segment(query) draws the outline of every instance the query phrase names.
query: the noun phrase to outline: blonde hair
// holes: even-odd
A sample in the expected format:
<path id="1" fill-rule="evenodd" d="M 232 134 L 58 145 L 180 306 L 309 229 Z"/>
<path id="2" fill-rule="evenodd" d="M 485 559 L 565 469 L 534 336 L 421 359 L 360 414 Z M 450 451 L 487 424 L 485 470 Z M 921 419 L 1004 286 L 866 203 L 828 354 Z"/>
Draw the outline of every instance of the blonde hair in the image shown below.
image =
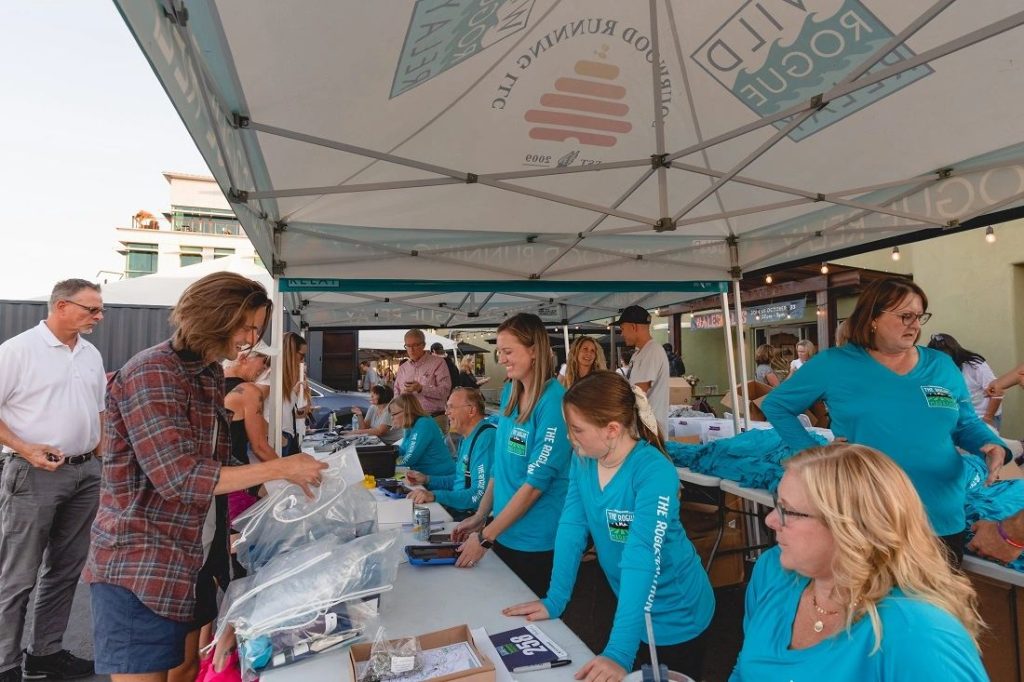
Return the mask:
<path id="1" fill-rule="evenodd" d="M 521 409 L 516 422 L 524 423 L 528 420 L 533 409 L 543 392 L 548 381 L 553 375 L 552 353 L 546 329 L 539 316 L 529 313 L 519 313 L 507 319 L 497 329 L 497 333 L 507 332 L 513 335 L 519 343 L 535 351 L 530 394 L 525 396 L 525 386 L 520 380 L 512 380 L 511 395 L 503 413 L 508 417 L 516 408 Z"/>
<path id="2" fill-rule="evenodd" d="M 588 343 L 594 345 L 596 358 L 589 372 L 608 369 L 603 351 L 599 344 L 592 338 L 587 336 L 583 336 L 576 339 L 571 345 L 567 359 L 566 368 L 566 372 L 563 383 L 567 387 L 572 386 L 575 382 L 581 378 L 579 364 L 579 355 L 584 345 Z"/>
<path id="3" fill-rule="evenodd" d="M 816 347 L 814 343 L 809 340 L 805 339 L 797 342 L 794 346 L 798 349 L 804 349 L 807 353 L 809 358 L 814 356 L 816 352 Z"/>
<path id="4" fill-rule="evenodd" d="M 978 611 L 975 591 L 963 573 L 950 567 L 945 546 L 933 532 L 920 499 L 904 471 L 886 455 L 869 447 L 842 443 L 805 450 L 784 463 L 784 469 L 803 483 L 813 507 L 834 538 L 836 548 L 831 567 L 839 602 L 856 605 L 848 612 L 846 628 L 850 627 L 855 619 L 865 615 L 870 619 L 875 637 L 873 653 L 880 650 L 883 634 L 877 605 L 897 587 L 907 595 L 942 609 L 960 621 L 975 642 L 984 625 Z"/>
<path id="5" fill-rule="evenodd" d="M 472 374 L 474 371 L 474 360 L 471 356 L 467 355 L 463 355 L 463 356 L 459 363 L 459 368 L 464 372 Z"/>
<path id="6" fill-rule="evenodd" d="M 296 391 L 300 376 L 300 368 L 301 360 L 299 356 L 299 350 L 307 346 L 307 341 L 295 332 L 288 332 L 284 334 L 283 355 L 283 384 L 285 395 L 291 398 L 297 397 Z"/>
<path id="7" fill-rule="evenodd" d="M 411 428 L 417 419 L 428 415 L 415 395 L 411 393 L 402 393 L 394 398 L 391 402 L 389 406 L 397 406 L 402 412 L 405 428 Z"/>

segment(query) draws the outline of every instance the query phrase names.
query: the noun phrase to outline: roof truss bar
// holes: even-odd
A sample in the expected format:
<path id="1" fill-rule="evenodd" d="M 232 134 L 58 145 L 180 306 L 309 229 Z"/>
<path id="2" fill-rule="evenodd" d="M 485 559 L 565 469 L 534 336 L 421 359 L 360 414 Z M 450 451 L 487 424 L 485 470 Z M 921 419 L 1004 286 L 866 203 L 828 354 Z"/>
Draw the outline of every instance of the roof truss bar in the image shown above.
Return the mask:
<path id="1" fill-rule="evenodd" d="M 654 125 L 655 133 L 655 153 L 659 158 L 665 154 L 665 141 L 664 118 L 661 100 L 660 73 L 661 63 L 657 7 L 657 0 L 649 0 L 648 4 L 649 10 L 651 50 L 652 57 L 651 68 L 653 108 L 655 115 Z M 668 202 L 667 168 L 659 162 L 657 172 L 659 207 L 659 217 L 667 217 L 669 209 Z"/>
<path id="2" fill-rule="evenodd" d="M 495 292 L 489 292 L 474 312 L 476 314 L 472 316 L 479 316 L 483 310 L 490 301 L 495 295 Z"/>
<path id="3" fill-rule="evenodd" d="M 1008 205 L 1024 199 L 1024 192 L 1020 192 L 983 208 L 967 214 L 957 220 L 962 223 L 972 219 L 1000 209 Z"/>
<path id="4" fill-rule="evenodd" d="M 581 252 L 590 253 L 607 256 L 611 259 L 607 264 L 615 262 L 627 262 L 639 260 L 647 262 L 659 263 L 669 265 L 691 265 L 698 266 L 701 264 L 683 262 L 678 260 L 661 258 L 648 254 L 623 255 L 622 252 L 594 247 L 577 246 L 576 250 Z M 537 239 L 537 243 L 548 243 L 541 239 Z M 560 274 L 566 271 L 561 269 Z"/>
<path id="5" fill-rule="evenodd" d="M 714 266 L 707 263 L 697 263 L 678 261 L 668 261 L 661 259 L 652 259 L 656 262 L 674 265 L 687 265 L 697 270 L 705 271 L 709 273 L 709 278 L 717 280 L 723 280 L 728 278 L 727 268 Z M 614 263 L 613 259 L 605 262 L 568 267 L 549 273 L 553 277 L 592 270 L 600 268 L 605 268 Z"/>
<path id="6" fill-rule="evenodd" d="M 924 180 L 942 180 L 947 178 L 983 172 L 1003 168 L 1008 168 L 1024 164 L 1024 158 L 1003 160 L 968 168 L 959 169 L 953 168 L 946 168 L 914 176 L 905 180 L 896 180 L 884 183 L 835 192 L 830 192 L 829 196 L 852 196 L 866 194 L 879 190 L 897 187 Z"/>
<path id="7" fill-rule="evenodd" d="M 260 191 L 246 191 L 246 197 L 250 200 L 256 200 L 268 198 L 281 198 L 353 193 L 445 185 L 458 184 L 464 184 L 465 179 L 447 178 L 442 178 L 359 184 L 355 185 L 337 185 L 301 188 Z"/>
<path id="8" fill-rule="evenodd" d="M 495 181 L 478 178 L 480 184 L 561 204 L 592 211 L 600 214 L 609 215 L 653 226 L 657 224 L 659 220 L 628 212 L 620 211 L 616 209 L 566 197 L 501 181 Z"/>
<path id="9" fill-rule="evenodd" d="M 587 234 L 594 232 L 599 225 L 605 220 L 607 216 L 600 216 L 583 231 L 577 235 L 576 239 L 566 246 L 554 257 L 545 265 L 535 273 L 538 276 L 542 276 L 586 237 Z M 653 168 L 649 168 L 612 204 L 613 208 L 617 208 L 623 203 L 641 186 L 650 178 L 653 172 Z M 645 226 L 641 229 L 648 230 L 650 226 Z"/>
<path id="10" fill-rule="evenodd" d="M 939 226 L 947 226 L 947 222 L 927 216 L 865 203 L 853 200 L 842 199 L 835 197 L 829 197 L 825 196 L 824 200 L 830 203 L 853 208 L 863 209 L 875 213 L 882 214 L 913 221 Z"/>
<path id="11" fill-rule="evenodd" d="M 814 198 L 796 198 L 770 204 L 763 204 L 735 210 L 695 217 L 677 221 L 676 226 L 677 228 L 745 215 L 783 209 L 815 202 Z M 644 226 L 628 226 L 620 228 L 616 228 L 600 232 L 601 235 L 622 234 L 636 233 L 644 230 Z M 706 237 L 711 239 L 724 240 L 725 236 L 721 234 Z M 690 234 L 686 236 L 693 238 Z"/>
<path id="12" fill-rule="evenodd" d="M 569 166 L 532 170 L 491 173 L 478 175 L 478 179 L 495 180 L 511 180 L 589 172 L 608 170 L 613 170 L 642 167 L 649 167 L 651 163 L 650 158 L 645 159 L 629 160 L 579 166 Z"/>

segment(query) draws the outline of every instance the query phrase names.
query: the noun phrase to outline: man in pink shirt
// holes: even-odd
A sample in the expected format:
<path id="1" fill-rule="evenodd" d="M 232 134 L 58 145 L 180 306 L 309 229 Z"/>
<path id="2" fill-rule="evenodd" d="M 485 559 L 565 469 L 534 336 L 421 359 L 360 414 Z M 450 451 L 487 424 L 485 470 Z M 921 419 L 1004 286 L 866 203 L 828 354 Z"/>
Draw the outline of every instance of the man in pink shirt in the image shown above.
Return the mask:
<path id="1" fill-rule="evenodd" d="M 409 359 L 399 367 L 394 384 L 395 394 L 410 393 L 416 396 L 424 410 L 435 417 L 444 414 L 447 399 L 451 391 L 451 380 L 447 366 L 443 358 L 426 352 L 425 334 L 419 329 L 411 329 L 404 335 L 404 343 Z"/>

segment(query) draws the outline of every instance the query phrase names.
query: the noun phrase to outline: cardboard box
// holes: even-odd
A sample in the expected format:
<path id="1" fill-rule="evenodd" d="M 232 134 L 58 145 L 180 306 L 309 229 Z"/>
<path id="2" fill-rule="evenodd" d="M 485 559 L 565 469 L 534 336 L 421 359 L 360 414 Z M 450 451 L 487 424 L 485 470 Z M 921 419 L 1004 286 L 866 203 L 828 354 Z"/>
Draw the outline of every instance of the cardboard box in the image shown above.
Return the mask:
<path id="1" fill-rule="evenodd" d="M 681 377 L 669 377 L 669 404 L 676 405 L 690 404 L 692 399 L 692 387 Z"/>
<path id="2" fill-rule="evenodd" d="M 670 436 L 668 440 L 682 443 L 691 444 L 700 444 L 700 435 L 686 435 L 684 436 Z"/>
<path id="3" fill-rule="evenodd" d="M 468 625 L 460 625 L 446 629 L 423 634 L 417 637 L 421 649 L 431 649 L 466 641 L 483 665 L 479 667 L 457 673 L 431 678 L 437 682 L 446 682 L 450 680 L 457 680 L 461 682 L 494 682 L 496 678 L 494 665 L 475 645 Z M 368 660 L 372 646 L 369 642 L 352 645 L 350 652 L 350 664 L 352 680 L 358 679 L 356 672 L 357 663 Z"/>
<path id="4" fill-rule="evenodd" d="M 721 587 L 743 583 L 746 578 L 745 566 L 743 552 L 723 553 L 727 550 L 742 548 L 747 544 L 743 516 L 735 512 L 725 512 L 725 528 L 714 560 L 708 572 L 712 587 Z M 718 530 L 717 508 L 713 505 L 690 502 L 684 502 L 680 509 L 681 520 L 687 534 L 701 558 L 702 565 L 706 565 L 707 559 L 714 545 Z M 732 494 L 725 494 L 724 503 L 727 507 L 739 508 L 742 501 Z"/>
<path id="5" fill-rule="evenodd" d="M 748 393 L 750 400 L 749 411 L 751 421 L 765 421 L 766 419 L 764 414 L 760 408 L 762 402 L 771 390 L 771 386 L 755 381 L 748 381 L 747 386 Z M 731 393 L 726 393 L 722 398 L 720 402 L 727 410 L 733 410 L 733 406 L 731 397 Z M 737 394 L 742 401 L 742 386 L 737 386 Z M 743 414 L 743 410 L 739 409 L 735 410 L 742 420 Z"/>

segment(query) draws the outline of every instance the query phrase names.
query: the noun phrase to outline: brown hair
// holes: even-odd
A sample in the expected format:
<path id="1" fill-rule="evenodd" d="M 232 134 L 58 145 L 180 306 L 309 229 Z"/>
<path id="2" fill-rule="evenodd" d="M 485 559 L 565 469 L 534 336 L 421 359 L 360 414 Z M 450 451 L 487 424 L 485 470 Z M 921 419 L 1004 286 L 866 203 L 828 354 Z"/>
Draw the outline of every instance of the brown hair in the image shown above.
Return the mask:
<path id="1" fill-rule="evenodd" d="M 396 406 L 402 411 L 405 427 L 410 429 L 415 422 L 419 417 L 428 416 L 417 397 L 411 393 L 402 393 L 394 398 L 389 405 L 389 411 L 391 406 Z"/>
<path id="2" fill-rule="evenodd" d="M 546 329 L 539 316 L 531 313 L 519 313 L 504 321 L 497 329 L 497 333 L 507 332 L 513 335 L 520 344 L 535 350 L 535 358 L 532 370 L 532 383 L 530 395 L 525 395 L 525 386 L 520 380 L 513 380 L 510 398 L 504 410 L 504 415 L 508 416 L 517 408 L 521 409 L 517 422 L 525 424 L 544 390 L 547 382 L 553 375 L 552 353 Z"/>
<path id="3" fill-rule="evenodd" d="M 259 330 L 258 338 L 262 336 L 271 315 L 273 307 L 265 289 L 260 283 L 231 272 L 216 272 L 197 280 L 185 290 L 170 314 L 170 324 L 176 328 L 171 342 L 175 349 L 192 351 L 205 359 L 215 356 L 219 359 L 232 355 L 228 347 L 232 335 L 243 325 L 246 315 L 262 307 L 268 312 L 263 328 Z"/>
<path id="4" fill-rule="evenodd" d="M 647 441 L 669 458 L 659 425 L 654 432 L 646 426 L 639 417 L 637 398 L 629 382 L 616 372 L 605 370 L 595 370 L 570 386 L 566 391 L 563 398 L 563 406 L 571 405 L 578 410 L 587 422 L 602 427 L 613 421 L 622 424 L 633 438 Z"/>
<path id="5" fill-rule="evenodd" d="M 287 397 L 293 398 L 300 378 L 300 363 L 299 350 L 307 346 L 307 342 L 300 335 L 294 332 L 286 332 L 283 337 L 283 382 L 284 392 Z"/>
<path id="6" fill-rule="evenodd" d="M 772 346 L 768 344 L 762 344 L 755 350 L 755 362 L 758 364 L 766 364 L 773 365 L 777 354 L 776 349 Z"/>
<path id="7" fill-rule="evenodd" d="M 456 387 L 451 393 L 464 392 L 467 403 L 475 408 L 482 417 L 486 416 L 486 410 L 485 403 L 482 392 L 479 389 L 471 387 Z"/>
<path id="8" fill-rule="evenodd" d="M 875 349 L 872 324 L 876 318 L 911 295 L 920 296 L 924 313 L 928 309 L 928 299 L 922 288 L 909 279 L 894 277 L 873 281 L 860 295 L 853 312 L 848 320 L 849 342 L 865 348 Z"/>
<path id="9" fill-rule="evenodd" d="M 385 407 L 394 399 L 394 392 L 391 387 L 390 387 L 382 383 L 380 384 L 376 384 L 371 388 L 371 392 L 377 396 L 378 404 Z"/>

